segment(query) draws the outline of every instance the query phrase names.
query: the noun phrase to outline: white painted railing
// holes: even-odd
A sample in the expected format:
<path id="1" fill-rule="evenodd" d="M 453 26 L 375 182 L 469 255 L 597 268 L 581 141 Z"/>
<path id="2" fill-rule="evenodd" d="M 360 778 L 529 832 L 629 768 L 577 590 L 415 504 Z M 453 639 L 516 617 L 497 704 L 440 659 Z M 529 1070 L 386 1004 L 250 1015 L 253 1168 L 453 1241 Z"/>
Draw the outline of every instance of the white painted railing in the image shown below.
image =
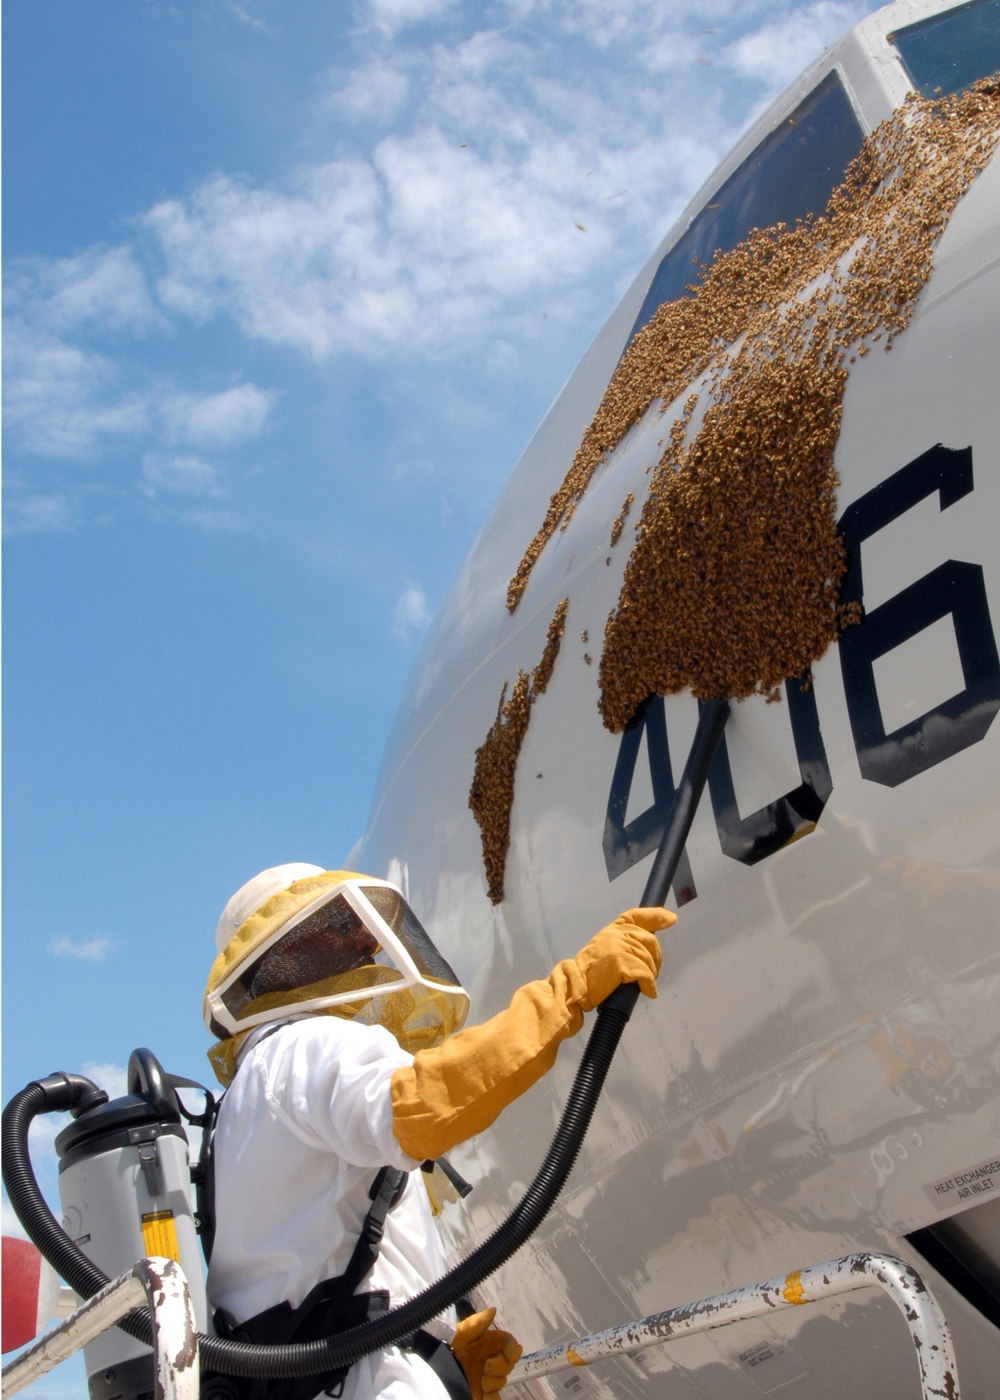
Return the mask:
<path id="1" fill-rule="evenodd" d="M 198 1400 L 200 1380 L 197 1329 L 187 1283 L 180 1266 L 171 1259 L 155 1257 L 139 1261 L 129 1272 L 110 1282 L 2 1370 L 3 1397 L 15 1394 L 116 1324 L 133 1309 L 146 1304 L 152 1313 L 154 1340 L 155 1400 Z"/>
<path id="2" fill-rule="evenodd" d="M 675 1339 L 744 1320 L 773 1315 L 774 1311 L 818 1301 L 861 1288 L 876 1287 L 887 1293 L 901 1310 L 910 1332 L 919 1365 L 923 1400 L 939 1397 L 960 1400 L 956 1365 L 950 1333 L 938 1303 L 914 1269 L 896 1257 L 875 1253 L 859 1253 L 748 1287 L 669 1310 L 527 1355 L 521 1359 L 509 1377 L 511 1385 L 572 1367 L 587 1366 L 598 1360 L 632 1354 Z"/>
<path id="3" fill-rule="evenodd" d="M 923 1400 L 960 1400 L 957 1371 L 951 1337 L 941 1309 L 915 1270 L 897 1258 L 882 1254 L 860 1253 L 644 1318 L 524 1356 L 509 1377 L 511 1385 L 565 1369 L 637 1352 L 682 1337 L 867 1287 L 876 1287 L 887 1293 L 899 1307 L 909 1329 L 919 1365 Z M 167 1258 L 142 1259 L 132 1270 L 107 1285 L 3 1370 L 3 1394 L 13 1395 L 111 1327 L 134 1308 L 146 1302 L 153 1316 L 156 1400 L 198 1400 L 200 1379 L 196 1325 L 186 1281 L 179 1266 Z"/>

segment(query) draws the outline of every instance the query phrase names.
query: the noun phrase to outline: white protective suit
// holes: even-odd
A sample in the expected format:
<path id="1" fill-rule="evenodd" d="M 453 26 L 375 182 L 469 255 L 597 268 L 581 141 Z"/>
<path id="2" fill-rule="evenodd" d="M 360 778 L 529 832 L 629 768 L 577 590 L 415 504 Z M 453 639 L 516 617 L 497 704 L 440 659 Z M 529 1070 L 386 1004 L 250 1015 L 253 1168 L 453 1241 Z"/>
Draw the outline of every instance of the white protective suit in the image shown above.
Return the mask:
<path id="1" fill-rule="evenodd" d="M 394 1071 L 412 1061 L 387 1029 L 321 1014 L 259 1029 L 241 1047 L 238 1072 L 223 1101 L 215 1137 L 216 1232 L 208 1280 L 209 1301 L 239 1323 L 284 1300 L 296 1307 L 319 1281 L 343 1274 L 371 1202 L 367 1193 L 380 1167 L 389 1165 L 412 1173 L 399 1203 L 389 1212 L 378 1260 L 358 1291 L 389 1290 L 391 1307 L 409 1299 L 448 1271 L 417 1161 L 405 1154 L 393 1134 L 390 1080 Z M 342 1395 L 347 1400 L 447 1400 L 446 1390 L 422 1358 L 393 1347 L 362 1359 L 350 1368 Z M 456 1320 L 452 1309 L 427 1325 L 426 1331 L 450 1341 Z"/>

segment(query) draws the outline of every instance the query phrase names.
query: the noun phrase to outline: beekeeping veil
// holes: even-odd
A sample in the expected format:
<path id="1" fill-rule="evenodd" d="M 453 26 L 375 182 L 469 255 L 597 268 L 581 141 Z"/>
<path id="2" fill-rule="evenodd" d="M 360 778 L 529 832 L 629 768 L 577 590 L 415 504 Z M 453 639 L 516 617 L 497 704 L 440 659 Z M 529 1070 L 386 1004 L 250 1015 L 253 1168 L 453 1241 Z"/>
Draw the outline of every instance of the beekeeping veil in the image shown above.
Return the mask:
<path id="1" fill-rule="evenodd" d="M 217 1076 L 227 1085 L 235 1073 L 238 1052 L 247 1035 L 259 1026 L 303 1014 L 330 1014 L 388 1028 L 407 1052 L 437 1044 L 464 1023 L 470 1001 L 450 966 L 439 953 L 398 889 L 389 883 L 352 872 L 328 871 L 306 864 L 286 864 L 262 872 L 238 890 L 224 910 L 217 929 L 218 955 L 209 975 L 204 1002 L 205 1023 L 220 1041 L 208 1052 Z"/>

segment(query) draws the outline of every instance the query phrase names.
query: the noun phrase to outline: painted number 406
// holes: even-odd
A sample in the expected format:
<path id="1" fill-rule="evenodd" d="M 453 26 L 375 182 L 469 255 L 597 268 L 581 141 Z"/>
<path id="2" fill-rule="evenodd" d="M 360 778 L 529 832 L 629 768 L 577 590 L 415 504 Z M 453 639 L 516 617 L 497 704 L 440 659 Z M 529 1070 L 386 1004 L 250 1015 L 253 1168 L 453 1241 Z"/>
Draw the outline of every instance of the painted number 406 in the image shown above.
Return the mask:
<path id="1" fill-rule="evenodd" d="M 839 646 L 844 692 L 861 776 L 894 788 L 983 739 L 1000 707 L 1000 667 L 981 564 L 950 559 L 869 612 L 842 633 Z M 798 786 L 746 817 L 739 814 L 725 734 L 719 745 L 709 779 L 709 790 L 722 852 L 746 864 L 757 863 L 814 827 L 833 789 L 814 691 L 803 688 L 800 677 L 784 686 L 800 778 Z M 652 697 L 622 738 L 609 796 L 603 843 L 609 880 L 615 879 L 659 845 L 675 793 L 663 698 Z M 842 601 L 864 604 L 861 545 L 925 498 L 937 494 L 942 512 L 973 491 L 972 450 L 937 445 L 907 464 L 847 508 L 839 523 L 849 559 Z M 951 616 L 964 684 L 961 691 L 914 720 L 887 733 L 876 686 L 875 662 L 946 616 Z M 653 804 L 629 822 L 625 820 L 636 764 L 645 740 L 653 792 Z M 676 901 L 683 904 L 697 895 L 686 854 L 678 868 L 674 886 Z"/>

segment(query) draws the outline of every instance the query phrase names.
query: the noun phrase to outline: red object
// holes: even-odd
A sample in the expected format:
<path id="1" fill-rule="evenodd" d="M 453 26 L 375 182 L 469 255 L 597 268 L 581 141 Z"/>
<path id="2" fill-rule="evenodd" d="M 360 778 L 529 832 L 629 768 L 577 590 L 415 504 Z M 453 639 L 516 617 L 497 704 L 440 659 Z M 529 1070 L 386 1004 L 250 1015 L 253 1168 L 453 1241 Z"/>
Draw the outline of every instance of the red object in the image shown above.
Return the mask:
<path id="1" fill-rule="evenodd" d="M 39 1308 L 41 1287 L 42 1259 L 38 1249 L 29 1241 L 14 1237 L 2 1236 L 2 1349 L 4 1353 L 25 1345 L 34 1339 L 48 1318 L 39 1321 Z"/>

